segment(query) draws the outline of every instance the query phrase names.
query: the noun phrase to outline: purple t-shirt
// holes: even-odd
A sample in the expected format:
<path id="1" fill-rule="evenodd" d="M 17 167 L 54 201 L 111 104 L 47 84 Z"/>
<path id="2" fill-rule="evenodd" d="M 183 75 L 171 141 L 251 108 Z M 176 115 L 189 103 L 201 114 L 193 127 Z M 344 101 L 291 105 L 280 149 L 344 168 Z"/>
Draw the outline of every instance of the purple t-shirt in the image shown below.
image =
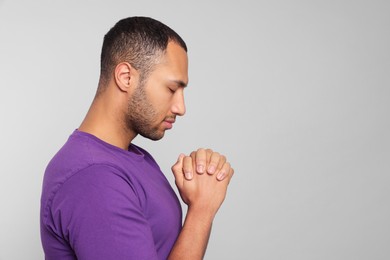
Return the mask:
<path id="1" fill-rule="evenodd" d="M 66 143 L 50 162 L 45 173 L 41 201 L 41 237 L 46 259 L 62 260 L 67 259 L 116 260 L 127 259 L 166 259 L 181 229 L 182 214 L 179 200 L 165 177 L 152 157 L 144 150 L 131 144 L 128 152 L 105 142 L 92 135 L 76 130 Z"/>

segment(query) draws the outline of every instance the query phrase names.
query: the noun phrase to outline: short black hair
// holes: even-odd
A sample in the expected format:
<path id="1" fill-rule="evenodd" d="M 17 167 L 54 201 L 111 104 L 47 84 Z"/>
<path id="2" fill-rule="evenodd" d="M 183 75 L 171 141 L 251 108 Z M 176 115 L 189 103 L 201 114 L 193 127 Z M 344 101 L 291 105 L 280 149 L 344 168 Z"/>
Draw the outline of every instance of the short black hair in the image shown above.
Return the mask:
<path id="1" fill-rule="evenodd" d="M 100 93 L 111 78 L 112 72 L 120 62 L 127 62 L 141 72 L 141 78 L 146 78 L 155 63 L 157 58 L 166 51 L 167 46 L 170 41 L 177 43 L 187 52 L 187 47 L 184 41 L 176 32 L 166 25 L 154 19 L 147 17 L 130 17 L 118 21 L 108 32 L 104 37 L 101 55 L 101 66 L 99 88 Z"/>

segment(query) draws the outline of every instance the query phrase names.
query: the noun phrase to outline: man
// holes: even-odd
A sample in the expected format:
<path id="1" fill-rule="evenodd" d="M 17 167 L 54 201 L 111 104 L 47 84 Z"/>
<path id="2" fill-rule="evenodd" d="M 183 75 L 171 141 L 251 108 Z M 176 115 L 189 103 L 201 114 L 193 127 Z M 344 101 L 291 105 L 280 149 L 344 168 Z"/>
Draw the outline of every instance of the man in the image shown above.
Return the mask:
<path id="1" fill-rule="evenodd" d="M 44 176 L 41 204 L 41 237 L 46 259 L 194 259 L 203 259 L 213 219 L 225 196 L 227 186 L 234 172 L 224 157 L 210 150 L 200 149 L 188 156 L 182 154 L 172 168 L 178 189 L 183 200 L 189 206 L 183 226 L 180 204 L 174 192 L 151 155 L 130 142 L 139 134 L 153 140 L 161 140 L 166 130 L 171 128 L 177 116 L 182 116 L 185 112 L 183 91 L 188 82 L 187 48 L 183 40 L 169 27 L 151 18 L 133 17 L 119 21 L 105 36 L 101 56 L 101 73 L 96 96 L 83 122 L 49 163 Z"/>

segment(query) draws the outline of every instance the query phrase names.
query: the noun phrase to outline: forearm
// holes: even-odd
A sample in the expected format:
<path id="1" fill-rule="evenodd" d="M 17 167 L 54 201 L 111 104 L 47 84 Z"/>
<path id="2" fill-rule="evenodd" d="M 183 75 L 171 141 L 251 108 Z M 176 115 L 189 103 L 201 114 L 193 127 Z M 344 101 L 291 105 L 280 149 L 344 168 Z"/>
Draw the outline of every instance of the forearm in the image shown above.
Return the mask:
<path id="1" fill-rule="evenodd" d="M 211 230 L 213 220 L 215 214 L 209 213 L 205 213 L 205 210 L 200 208 L 196 209 L 195 207 L 189 207 L 184 223 L 182 230 L 169 256 L 169 260 L 183 259 L 194 260 L 203 259 L 207 246 Z"/>
<path id="2" fill-rule="evenodd" d="M 205 161 L 214 160 L 214 165 L 219 165 L 217 171 L 212 174 L 207 172 L 193 174 L 192 179 L 188 180 L 184 178 L 185 173 L 189 171 L 188 167 L 183 167 L 183 165 L 189 165 L 189 168 L 197 169 L 194 152 L 189 156 L 180 155 L 177 162 L 172 167 L 172 171 L 175 176 L 175 182 L 178 189 L 183 200 L 189 207 L 182 229 L 172 249 L 168 258 L 170 260 L 184 259 L 189 260 L 198 260 L 203 259 L 208 243 L 212 225 L 215 215 L 223 202 L 225 197 L 228 184 L 234 172 L 229 163 L 223 158 L 220 166 L 215 159 L 215 154 Z M 222 172 L 225 178 L 217 178 L 214 174 L 218 175 Z M 205 169 L 208 169 L 208 162 Z"/>

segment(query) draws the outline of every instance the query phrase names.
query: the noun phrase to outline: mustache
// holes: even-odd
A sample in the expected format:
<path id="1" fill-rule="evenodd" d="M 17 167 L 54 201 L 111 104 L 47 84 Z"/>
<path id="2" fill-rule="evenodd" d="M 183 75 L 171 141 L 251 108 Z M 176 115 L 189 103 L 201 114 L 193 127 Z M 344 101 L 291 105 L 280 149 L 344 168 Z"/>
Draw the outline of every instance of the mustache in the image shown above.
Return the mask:
<path id="1" fill-rule="evenodd" d="M 176 120 L 176 116 L 174 115 L 169 116 L 165 117 L 163 121 L 168 121 L 166 122 L 174 123 Z"/>

